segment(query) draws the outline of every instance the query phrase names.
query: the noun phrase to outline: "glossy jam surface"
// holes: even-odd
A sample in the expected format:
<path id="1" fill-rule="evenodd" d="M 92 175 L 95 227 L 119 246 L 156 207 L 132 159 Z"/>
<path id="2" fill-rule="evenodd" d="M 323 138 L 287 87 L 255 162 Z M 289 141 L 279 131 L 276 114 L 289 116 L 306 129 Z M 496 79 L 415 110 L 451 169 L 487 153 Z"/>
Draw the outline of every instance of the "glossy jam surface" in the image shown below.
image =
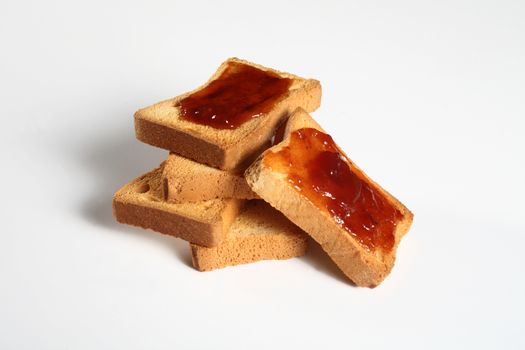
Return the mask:
<path id="1" fill-rule="evenodd" d="M 247 121 L 270 111 L 275 103 L 287 92 L 292 82 L 291 79 L 283 78 L 271 72 L 264 71 L 242 63 L 231 62 L 216 80 L 212 81 L 207 87 L 182 99 L 179 103 L 182 118 L 198 124 L 211 126 L 217 129 L 235 129 Z"/>
<path id="2" fill-rule="evenodd" d="M 370 251 L 380 249 L 384 252 L 388 252 L 393 248 L 395 241 L 394 232 L 397 224 L 402 218 L 402 214 L 377 190 L 371 186 L 364 180 L 363 176 L 341 153 L 330 136 L 312 128 L 305 128 L 293 132 L 290 136 L 290 144 L 275 153 L 268 153 L 265 157 L 264 164 L 281 173 L 285 173 L 290 184 L 318 207 L 326 209 L 332 216 L 334 220 L 359 241 L 364 248 Z"/>

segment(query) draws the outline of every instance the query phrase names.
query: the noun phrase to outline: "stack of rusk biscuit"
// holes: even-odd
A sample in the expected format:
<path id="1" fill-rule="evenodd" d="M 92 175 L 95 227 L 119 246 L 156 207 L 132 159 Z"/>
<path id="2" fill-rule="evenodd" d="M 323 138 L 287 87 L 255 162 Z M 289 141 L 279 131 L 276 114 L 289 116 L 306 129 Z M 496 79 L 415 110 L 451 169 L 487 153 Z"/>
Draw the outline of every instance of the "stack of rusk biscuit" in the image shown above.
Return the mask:
<path id="1" fill-rule="evenodd" d="M 286 259 L 306 254 L 308 235 L 316 240 L 348 278 L 359 286 L 375 287 L 384 279 L 393 267 L 398 243 L 410 226 L 413 215 L 409 210 L 357 168 L 309 114 L 320 106 L 321 88 L 319 81 L 281 72 L 232 57 L 222 64 L 207 83 L 193 91 L 139 110 L 135 114 L 136 137 L 141 141 L 169 151 L 167 159 L 157 168 L 125 185 L 114 194 L 113 211 L 118 222 L 142 227 L 183 239 L 190 243 L 193 265 L 201 271 L 271 259 Z"/>

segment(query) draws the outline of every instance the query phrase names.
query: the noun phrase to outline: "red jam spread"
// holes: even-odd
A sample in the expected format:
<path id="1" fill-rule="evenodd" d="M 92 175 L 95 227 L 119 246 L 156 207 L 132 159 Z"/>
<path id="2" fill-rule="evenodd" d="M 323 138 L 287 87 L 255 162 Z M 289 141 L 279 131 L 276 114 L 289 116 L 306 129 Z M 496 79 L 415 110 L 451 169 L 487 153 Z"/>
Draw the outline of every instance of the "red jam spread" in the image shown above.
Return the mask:
<path id="1" fill-rule="evenodd" d="M 361 243 L 364 248 L 370 251 L 380 249 L 384 252 L 388 252 L 393 248 L 395 241 L 394 232 L 397 224 L 402 218 L 402 213 L 392 205 L 383 194 L 369 184 L 364 178 L 360 171 L 354 168 L 353 164 L 342 154 L 330 136 L 313 128 L 302 128 L 291 133 L 289 145 L 274 153 L 270 152 L 265 156 L 264 165 L 271 167 L 275 171 L 286 174 L 289 183 L 319 208 L 324 208 L 332 215 L 333 219 Z"/>
<path id="2" fill-rule="evenodd" d="M 274 105 L 288 90 L 292 82 L 291 79 L 281 77 L 274 73 L 265 71 L 242 63 L 230 62 L 218 78 L 214 80 L 203 89 L 192 94 L 181 100 L 177 106 L 180 107 L 182 118 L 198 124 L 210 126 L 217 129 L 235 129 L 247 121 L 270 111 Z"/>

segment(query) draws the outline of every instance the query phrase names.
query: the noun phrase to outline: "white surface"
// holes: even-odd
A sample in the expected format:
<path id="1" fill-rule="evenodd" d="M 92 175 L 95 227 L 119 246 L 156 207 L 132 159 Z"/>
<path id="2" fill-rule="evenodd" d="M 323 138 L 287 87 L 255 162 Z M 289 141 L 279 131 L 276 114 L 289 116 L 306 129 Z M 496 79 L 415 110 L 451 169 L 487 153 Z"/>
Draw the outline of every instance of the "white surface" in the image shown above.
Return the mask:
<path id="1" fill-rule="evenodd" d="M 165 349 L 186 348 L 247 349 L 290 348 L 525 349 L 524 213 L 525 180 L 525 5 L 519 1 L 406 1 L 360 2 L 298 1 L 286 5 L 277 0 L 251 5 L 246 2 L 131 2 L 3 1 L 0 5 L 0 72 L 2 189 L 0 245 L 0 349 Z M 400 246 L 396 267 L 384 283 L 374 290 L 351 287 L 323 253 L 315 249 L 309 256 L 285 262 L 265 262 L 201 274 L 190 268 L 188 246 L 183 241 L 116 224 L 111 216 L 111 194 L 121 185 L 158 164 L 167 153 L 134 140 L 132 114 L 138 108 L 193 88 L 205 81 L 225 58 L 236 56 L 319 80 L 323 83 L 323 103 L 315 116 L 362 168 L 415 212 L 415 224 Z"/>

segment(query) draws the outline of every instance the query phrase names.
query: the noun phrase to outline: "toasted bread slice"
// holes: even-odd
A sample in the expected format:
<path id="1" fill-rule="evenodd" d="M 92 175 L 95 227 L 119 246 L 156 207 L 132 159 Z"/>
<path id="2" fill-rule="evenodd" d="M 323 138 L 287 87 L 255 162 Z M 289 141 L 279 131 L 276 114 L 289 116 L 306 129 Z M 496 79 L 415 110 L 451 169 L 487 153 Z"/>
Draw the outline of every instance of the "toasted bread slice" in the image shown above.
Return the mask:
<path id="1" fill-rule="evenodd" d="M 214 168 L 194 161 L 170 152 L 162 173 L 164 199 L 168 202 L 175 203 L 207 201 L 205 200 L 230 198 L 249 199 L 259 198 L 248 185 L 242 174 L 237 174 Z"/>
<path id="2" fill-rule="evenodd" d="M 358 286 L 375 287 L 388 275 L 394 264 L 397 246 L 404 234 L 408 231 L 413 219 L 413 214 L 401 203 L 372 180 L 360 169 L 336 146 L 338 159 L 343 159 L 347 171 L 360 179 L 361 188 L 366 188 L 373 192 L 372 200 L 375 204 L 377 200 L 395 210 L 396 218 L 392 223 L 389 249 L 385 248 L 370 246 L 356 234 L 343 225 L 359 219 L 363 216 L 351 216 L 356 207 L 346 207 L 345 220 L 350 217 L 349 221 L 344 221 L 325 208 L 315 204 L 318 197 L 306 197 L 311 188 L 301 189 L 303 178 L 296 179 L 290 178 L 287 172 L 278 167 L 272 168 L 271 160 L 280 154 L 290 154 L 297 150 L 291 150 L 291 136 L 304 135 L 306 130 L 316 129 L 324 134 L 323 130 L 304 110 L 298 109 L 290 117 L 286 126 L 284 140 L 280 143 L 264 152 L 245 173 L 248 184 L 259 196 L 281 212 L 293 222 L 316 240 L 344 273 Z M 333 173 L 330 169 L 316 169 L 322 172 L 330 172 L 323 178 L 329 180 Z M 377 227 L 384 224 L 378 215 Z M 312 170 L 307 165 L 307 169 L 299 169 L 304 173 Z M 348 188 L 352 183 L 344 183 L 342 188 Z M 357 200 L 366 195 L 359 192 Z M 326 197 L 331 197 L 331 193 L 322 193 Z M 362 215 L 368 215 L 373 219 L 372 214 L 366 212 Z M 311 189 L 319 191 L 315 186 Z"/>
<path id="3" fill-rule="evenodd" d="M 193 203 L 172 204 L 163 201 L 161 181 L 162 166 L 126 184 L 115 193 L 113 200 L 113 212 L 118 222 L 141 227 L 177 237 L 204 246 L 211 247 L 219 245 L 223 240 L 230 226 L 239 212 L 244 201 L 239 199 L 219 199 Z"/>
<path id="4" fill-rule="evenodd" d="M 268 204 L 261 200 L 253 200 L 248 202 L 243 212 L 236 218 L 229 231 L 226 239 L 219 245 L 215 247 L 203 247 L 195 244 L 191 244 L 192 259 L 194 267 L 200 271 L 208 271 L 234 265 L 245 264 L 263 260 L 286 259 L 303 255 L 307 248 L 307 237 L 305 233 Z"/>
<path id="5" fill-rule="evenodd" d="M 137 138 L 146 143 L 169 150 L 182 156 L 213 167 L 231 171 L 243 171 L 265 148 L 269 147 L 269 141 L 280 121 L 287 116 L 297 107 L 301 107 L 308 111 L 313 111 L 319 107 L 321 95 L 321 86 L 318 80 L 304 79 L 294 75 L 273 70 L 259 65 L 235 58 L 230 58 L 219 67 L 217 71 L 206 84 L 193 91 L 139 110 L 135 114 L 135 128 Z M 251 119 L 234 129 L 219 129 L 205 125 L 198 124 L 183 118 L 178 104 L 185 98 L 204 89 L 221 75 L 228 65 L 233 63 L 247 65 L 292 80 L 291 84 L 288 89 L 273 105 L 270 111 Z"/>

